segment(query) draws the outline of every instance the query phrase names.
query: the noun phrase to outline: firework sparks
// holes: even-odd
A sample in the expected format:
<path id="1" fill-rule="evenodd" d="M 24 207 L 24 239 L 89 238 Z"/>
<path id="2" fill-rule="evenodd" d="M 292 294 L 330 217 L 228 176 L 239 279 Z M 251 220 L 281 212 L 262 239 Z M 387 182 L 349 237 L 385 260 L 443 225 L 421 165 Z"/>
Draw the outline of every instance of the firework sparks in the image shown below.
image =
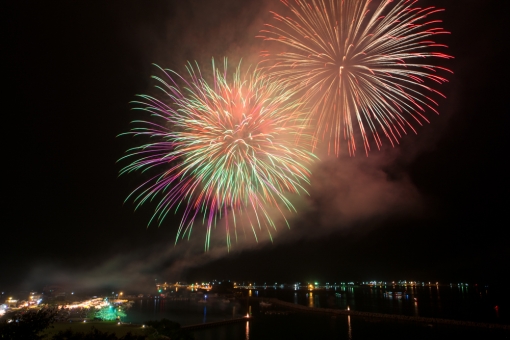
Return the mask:
<path id="1" fill-rule="evenodd" d="M 448 59 L 453 57 L 433 50 L 447 46 L 431 41 L 433 36 L 450 33 L 437 26 L 442 22 L 428 18 L 443 10 L 432 7 L 423 8 L 415 7 L 417 0 L 381 0 L 377 6 L 369 0 L 281 0 L 293 12 L 293 18 L 273 13 L 280 24 L 267 26 L 260 37 L 287 45 L 289 50 L 274 56 L 265 51 L 262 55 L 276 62 L 270 69 L 273 74 L 285 80 L 298 91 L 304 91 L 304 97 L 311 106 L 309 118 L 315 127 L 315 135 L 320 139 L 330 140 L 329 150 L 339 155 L 341 138 L 346 139 L 350 155 L 356 152 L 356 133 L 354 127 L 357 123 L 366 154 L 371 149 L 368 134 L 372 136 L 378 149 L 382 146 L 382 134 L 394 145 L 409 129 L 417 133 L 410 122 L 421 124 L 428 121 L 424 114 L 429 109 L 437 113 L 437 103 L 429 96 L 433 93 L 445 97 L 432 87 L 430 83 L 445 83 L 446 79 L 438 75 L 438 71 L 451 71 L 445 68 L 425 63 L 432 58 Z"/>
<path id="2" fill-rule="evenodd" d="M 225 59 L 223 72 L 215 67 L 213 59 L 213 80 L 210 86 L 197 67 L 187 64 L 188 80 L 169 70 L 160 69 L 166 77 L 161 78 L 153 76 L 163 94 L 162 99 L 140 94 L 135 109 L 149 112 L 153 119 L 146 121 L 138 120 L 133 122 L 136 126 L 125 134 L 150 137 L 150 142 L 129 150 L 127 155 L 121 159 L 135 159 L 121 170 L 121 174 L 137 171 L 158 170 L 157 174 L 141 185 L 131 195 L 138 206 L 160 196 L 152 220 L 157 219 L 161 223 L 169 212 L 183 206 L 184 215 L 178 229 L 176 240 L 190 234 L 196 217 L 200 216 L 207 229 L 205 247 L 209 248 L 211 230 L 219 218 L 225 218 L 227 243 L 230 248 L 232 238 L 227 216 L 232 216 L 233 232 L 237 240 L 236 216 L 248 211 L 254 214 L 245 214 L 256 238 L 258 230 L 265 228 L 270 233 L 276 228 L 267 207 L 275 207 L 283 214 L 282 208 L 293 211 L 294 207 L 284 195 L 288 193 L 298 193 L 307 192 L 302 186 L 309 182 L 310 171 L 305 167 L 315 158 L 307 149 L 311 144 L 311 138 L 303 133 L 304 121 L 299 110 L 300 104 L 290 100 L 291 93 L 272 79 L 265 77 L 257 70 L 242 73 L 239 64 L 230 82 L 227 78 L 227 63 Z"/>

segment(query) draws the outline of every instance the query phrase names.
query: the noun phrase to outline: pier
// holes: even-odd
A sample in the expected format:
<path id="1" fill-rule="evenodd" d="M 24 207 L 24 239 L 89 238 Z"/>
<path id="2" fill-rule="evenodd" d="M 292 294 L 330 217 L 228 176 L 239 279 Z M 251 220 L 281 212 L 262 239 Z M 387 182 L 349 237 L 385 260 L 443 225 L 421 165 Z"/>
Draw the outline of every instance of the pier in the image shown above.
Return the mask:
<path id="1" fill-rule="evenodd" d="M 180 329 L 189 331 L 191 330 L 195 330 L 214 327 L 219 326 L 235 323 L 243 322 L 252 320 L 254 318 L 241 317 L 243 318 L 238 318 L 212 322 L 183 326 L 182 325 Z"/>
<path id="2" fill-rule="evenodd" d="M 258 300 L 268 302 L 287 309 L 309 313 L 317 313 L 335 315 L 341 315 L 358 317 L 362 317 L 368 319 L 390 319 L 388 320 L 422 323 L 434 326 L 441 325 L 462 326 L 477 327 L 481 328 L 496 329 L 510 330 L 510 325 L 490 323 L 457 320 L 436 318 L 427 317 L 411 316 L 392 314 L 375 313 L 371 312 L 364 312 L 349 310 L 345 310 L 326 308 L 309 307 L 292 303 L 279 300 L 275 298 L 257 298 L 251 297 L 250 299 Z"/>

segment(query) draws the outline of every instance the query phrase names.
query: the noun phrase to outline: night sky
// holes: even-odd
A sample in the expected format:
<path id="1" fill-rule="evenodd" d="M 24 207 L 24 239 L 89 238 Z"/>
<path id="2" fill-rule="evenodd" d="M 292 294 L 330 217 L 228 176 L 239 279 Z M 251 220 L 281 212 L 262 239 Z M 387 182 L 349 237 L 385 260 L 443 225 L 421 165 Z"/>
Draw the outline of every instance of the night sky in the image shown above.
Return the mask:
<path id="1" fill-rule="evenodd" d="M 212 57 L 219 61 L 226 55 L 233 66 L 243 57 L 243 63 L 257 63 L 259 51 L 267 44 L 255 37 L 266 22 L 273 23 L 269 10 L 284 11 L 278 0 L 214 0 L 168 1 L 75 1 L 31 2 L 10 1 L 3 7 L 5 28 L 3 99 L 3 196 L 0 243 L 0 289 L 27 287 L 40 290 L 45 283 L 96 286 L 140 287 L 158 281 L 225 279 L 288 282 L 314 280 L 424 280 L 448 282 L 499 281 L 507 274 L 510 257 L 508 242 L 508 167 L 504 165 L 508 154 L 508 55 L 502 52 L 508 43 L 508 3 L 503 0 L 420 0 L 420 4 L 444 7 L 447 11 L 440 15 L 451 35 L 438 38 L 456 59 L 439 63 L 453 70 L 455 75 L 446 75 L 450 82 L 438 88 L 448 97 L 439 101 L 440 116 L 427 112 L 431 123 L 417 128 L 419 135 L 406 135 L 395 149 L 386 142 L 382 151 L 372 151 L 368 158 L 361 151 L 354 158 L 343 155 L 338 159 L 321 154 L 322 161 L 315 166 L 309 197 L 296 200 L 299 212 L 290 219 L 290 231 L 281 225 L 273 243 L 262 240 L 257 245 L 249 234 L 227 254 L 221 229 L 216 230 L 217 240 L 211 252 L 203 254 L 204 230 L 195 227 L 191 239 L 173 246 L 179 216 L 168 218 L 161 227 L 147 225 L 155 205 L 148 204 L 135 212 L 132 202 L 122 203 L 143 178 L 134 174 L 118 177 L 121 165 L 116 162 L 129 147 L 137 146 L 134 138 L 116 136 L 129 130 L 129 121 L 139 118 L 129 103 L 137 93 L 154 93 L 151 75 L 157 72 L 152 63 L 183 72 L 186 60 L 196 60 L 207 68 Z"/>

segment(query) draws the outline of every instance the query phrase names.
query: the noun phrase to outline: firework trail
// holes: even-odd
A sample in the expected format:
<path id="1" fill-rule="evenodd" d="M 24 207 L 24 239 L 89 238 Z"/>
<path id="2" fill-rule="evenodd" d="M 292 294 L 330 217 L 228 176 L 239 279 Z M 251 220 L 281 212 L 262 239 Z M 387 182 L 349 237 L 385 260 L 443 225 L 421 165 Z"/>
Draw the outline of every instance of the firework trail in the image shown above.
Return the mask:
<path id="1" fill-rule="evenodd" d="M 432 7 L 423 8 L 415 7 L 417 0 L 381 0 L 378 5 L 368 0 L 280 0 L 294 13 L 292 18 L 273 13 L 279 24 L 267 26 L 260 37 L 286 45 L 288 51 L 273 55 L 264 50 L 262 55 L 275 62 L 270 69 L 272 74 L 284 79 L 298 91 L 302 91 L 311 108 L 309 118 L 315 127 L 315 136 L 329 141 L 329 152 L 333 151 L 338 157 L 341 138 L 347 139 L 348 150 L 351 155 L 355 154 L 357 134 L 361 136 L 366 154 L 371 149 L 368 135 L 372 135 L 378 149 L 382 143 L 382 134 L 393 144 L 409 129 L 417 133 L 409 121 L 414 121 L 419 124 L 427 120 L 423 113 L 428 109 L 436 112 L 437 103 L 428 95 L 433 93 L 445 97 L 427 84 L 431 81 L 440 84 L 448 81 L 436 71 L 451 71 L 443 67 L 426 64 L 429 59 L 448 59 L 453 57 L 433 50 L 446 46 L 435 43 L 430 37 L 449 33 L 438 26 L 442 22 L 428 17 L 443 10 Z M 355 131 L 356 122 L 359 127 L 359 133 Z"/>
<path id="2" fill-rule="evenodd" d="M 310 172 L 306 167 L 315 157 L 306 150 L 311 148 L 311 136 L 303 134 L 304 122 L 299 111 L 300 103 L 289 100 L 291 93 L 274 80 L 263 76 L 257 69 L 242 74 L 239 65 L 229 83 L 227 76 L 227 63 L 225 59 L 223 72 L 215 67 L 213 59 L 213 80 L 211 85 L 204 79 L 198 66 L 187 65 L 188 80 L 169 69 L 159 69 L 165 74 L 163 78 L 154 76 L 163 95 L 161 99 L 140 94 L 135 109 L 148 112 L 152 118 L 146 121 L 138 120 L 133 122 L 136 126 L 125 134 L 150 137 L 150 142 L 127 151 L 127 155 L 120 160 L 131 159 L 131 163 L 122 168 L 121 174 L 137 171 L 156 170 L 156 174 L 131 193 L 137 207 L 160 196 L 151 221 L 155 219 L 161 223 L 170 211 L 175 211 L 182 205 L 185 212 L 178 229 L 176 240 L 190 234 L 196 218 L 200 216 L 207 229 L 205 247 L 208 251 L 212 229 L 219 218 L 225 218 L 227 243 L 230 248 L 232 238 L 227 216 L 232 218 L 233 232 L 237 240 L 236 218 L 244 212 L 257 239 L 257 229 L 266 228 L 271 238 L 271 231 L 276 228 L 267 207 L 275 207 L 283 214 L 282 208 L 293 211 L 294 207 L 284 194 L 306 192 L 302 185 L 309 183 Z"/>

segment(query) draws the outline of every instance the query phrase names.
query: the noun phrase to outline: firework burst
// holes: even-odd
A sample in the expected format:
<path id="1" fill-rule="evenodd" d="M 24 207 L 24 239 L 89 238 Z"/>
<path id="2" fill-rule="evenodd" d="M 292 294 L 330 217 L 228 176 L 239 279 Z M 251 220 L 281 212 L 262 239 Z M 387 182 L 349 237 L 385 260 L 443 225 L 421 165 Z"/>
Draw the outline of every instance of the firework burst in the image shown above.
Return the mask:
<path id="1" fill-rule="evenodd" d="M 121 170 L 121 174 L 137 171 L 156 171 L 155 175 L 145 182 L 130 195 L 138 206 L 159 197 L 153 218 L 161 223 L 170 211 L 175 211 L 182 205 L 184 214 L 178 229 L 176 240 L 190 234 L 195 220 L 200 216 L 207 229 L 205 248 L 209 248 L 211 232 L 219 218 L 225 219 L 226 226 L 227 246 L 231 246 L 232 232 L 237 240 L 236 218 L 243 212 L 257 239 L 257 230 L 264 228 L 270 233 L 276 228 L 267 207 L 276 207 L 283 215 L 283 210 L 295 210 L 284 194 L 307 192 L 303 187 L 309 180 L 310 172 L 306 166 L 315 158 L 307 149 L 311 144 L 311 137 L 303 134 L 304 122 L 299 111 L 299 103 L 289 100 L 292 94 L 273 79 L 265 77 L 257 70 L 242 73 L 238 65 L 231 82 L 227 78 L 227 64 L 225 59 L 223 72 L 215 67 L 213 59 L 212 86 L 208 83 L 197 66 L 187 65 L 188 76 L 187 80 L 171 70 L 160 69 L 165 77 L 155 77 L 162 92 L 162 99 L 140 94 L 135 109 L 145 111 L 151 115 L 151 119 L 134 121 L 135 127 L 125 134 L 150 137 L 150 142 L 129 150 L 127 155 L 121 159 L 133 159 Z M 229 228 L 228 217 L 232 218 L 233 228 Z"/>
<path id="2" fill-rule="evenodd" d="M 350 155 L 356 152 L 355 127 L 357 123 L 366 153 L 370 148 L 369 135 L 373 136 L 376 146 L 380 148 L 383 134 L 393 145 L 409 130 L 416 132 L 411 123 L 429 122 L 424 114 L 429 109 L 437 113 L 437 103 L 431 98 L 431 94 L 443 95 L 429 85 L 435 83 L 445 83 L 446 79 L 438 75 L 438 71 L 450 71 L 445 68 L 426 63 L 432 59 L 447 59 L 452 57 L 434 50 L 445 46 L 430 40 L 435 36 L 450 33 L 437 26 L 442 22 L 428 18 L 443 10 L 432 7 L 423 8 L 415 7 L 417 0 L 380 0 L 378 5 L 369 0 L 281 0 L 292 12 L 294 17 L 285 17 L 273 12 L 280 24 L 267 26 L 260 37 L 286 45 L 288 51 L 274 55 L 264 51 L 262 55 L 275 62 L 269 71 L 285 80 L 298 91 L 302 91 L 311 108 L 309 117 L 316 128 L 315 135 L 320 139 L 330 140 L 329 150 L 338 155 L 341 138 L 346 139 Z"/>

